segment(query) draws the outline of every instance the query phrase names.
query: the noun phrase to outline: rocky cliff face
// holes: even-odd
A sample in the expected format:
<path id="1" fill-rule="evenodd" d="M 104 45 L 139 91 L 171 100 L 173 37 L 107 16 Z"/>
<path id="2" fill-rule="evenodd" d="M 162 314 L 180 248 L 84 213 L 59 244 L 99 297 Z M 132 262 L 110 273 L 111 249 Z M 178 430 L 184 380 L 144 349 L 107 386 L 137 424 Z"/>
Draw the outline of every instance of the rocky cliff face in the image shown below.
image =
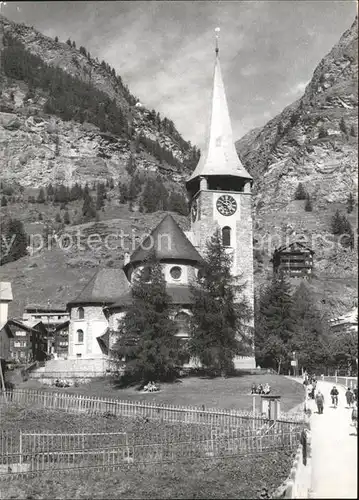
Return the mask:
<path id="1" fill-rule="evenodd" d="M 345 32 L 338 43 L 332 50 L 319 64 L 302 98 L 291 105 L 260 129 L 252 131 L 237 142 L 237 149 L 241 158 L 255 179 L 255 204 L 258 212 L 269 207 L 278 208 L 286 206 L 293 198 L 298 182 L 302 182 L 315 201 L 321 205 L 332 202 L 345 202 L 349 191 L 357 191 L 356 165 L 357 161 L 357 134 L 358 130 L 357 113 L 358 100 L 357 81 L 358 62 L 357 41 L 357 18 L 351 28 Z"/>
<path id="2" fill-rule="evenodd" d="M 137 99 L 131 94 L 118 75 L 104 63 L 68 45 L 44 36 L 33 28 L 12 22 L 0 16 L 0 39 L 3 46 L 3 35 L 10 36 L 21 43 L 32 54 L 39 56 L 44 63 L 60 68 L 70 75 L 93 86 L 115 100 L 125 116 L 131 128 L 131 137 L 117 137 L 112 134 L 102 133 L 98 127 L 89 122 L 67 121 L 45 113 L 43 107 L 50 93 L 39 89 L 31 89 L 32 95 L 29 99 L 29 85 L 24 81 L 7 78 L 4 71 L 0 71 L 0 145 L 1 179 L 12 182 L 18 182 L 25 186 L 37 186 L 60 182 L 70 184 L 112 177 L 117 180 L 123 175 L 130 153 L 134 156 L 138 167 L 146 171 L 159 172 L 176 183 L 189 173 L 185 163 L 193 153 L 192 146 L 183 139 L 173 126 L 169 133 L 162 124 L 152 118 L 149 110 L 136 106 Z M 157 143 L 165 150 L 169 151 L 178 162 L 175 166 L 158 160 L 142 144 L 135 153 L 133 146 L 133 138 L 140 135 Z"/>
<path id="3" fill-rule="evenodd" d="M 254 210 L 256 241 L 261 242 L 271 240 L 270 248 L 262 245 L 257 252 L 262 255 L 257 264 L 257 285 L 262 283 L 271 275 L 269 257 L 276 246 L 289 240 L 300 238 L 315 250 L 316 276 L 321 282 L 321 292 L 330 299 L 325 301 L 332 308 L 347 309 L 357 295 L 355 275 L 357 264 L 356 253 L 344 249 L 339 245 L 327 245 L 323 239 L 330 239 L 330 219 L 336 208 L 346 213 L 345 203 L 351 192 L 357 201 L 357 161 L 358 109 L 357 74 L 358 68 L 357 33 L 357 17 L 350 29 L 345 32 L 339 41 L 317 66 L 302 98 L 290 105 L 262 128 L 252 131 L 237 142 L 237 150 L 245 166 L 255 179 L 254 190 Z M 313 212 L 304 211 L 304 201 L 294 201 L 294 194 L 299 182 L 303 184 L 313 202 Z M 354 211 L 348 217 L 355 232 L 357 227 L 357 218 Z"/>

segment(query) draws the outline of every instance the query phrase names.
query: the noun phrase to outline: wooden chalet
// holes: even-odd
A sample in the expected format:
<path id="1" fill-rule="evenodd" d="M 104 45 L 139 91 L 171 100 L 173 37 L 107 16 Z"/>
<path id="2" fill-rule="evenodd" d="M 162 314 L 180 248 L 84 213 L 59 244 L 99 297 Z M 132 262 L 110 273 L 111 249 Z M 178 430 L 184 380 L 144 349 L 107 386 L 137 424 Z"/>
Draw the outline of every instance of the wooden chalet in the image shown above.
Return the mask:
<path id="1" fill-rule="evenodd" d="M 291 278 L 305 278 L 307 279 L 311 277 L 313 272 L 313 257 L 315 252 L 307 246 L 298 242 L 294 242 L 280 247 L 274 251 L 271 261 L 273 264 L 273 270 L 274 274 L 282 274 Z"/>

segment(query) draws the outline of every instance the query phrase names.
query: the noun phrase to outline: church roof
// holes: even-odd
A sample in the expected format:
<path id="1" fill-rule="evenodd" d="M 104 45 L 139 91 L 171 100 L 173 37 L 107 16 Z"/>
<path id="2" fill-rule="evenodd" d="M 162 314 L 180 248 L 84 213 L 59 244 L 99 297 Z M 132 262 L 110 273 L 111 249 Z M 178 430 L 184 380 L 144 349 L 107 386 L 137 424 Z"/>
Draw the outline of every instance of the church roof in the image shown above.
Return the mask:
<path id="1" fill-rule="evenodd" d="M 154 250 L 157 260 L 183 260 L 200 263 L 203 259 L 171 215 L 167 214 L 162 220 L 143 241 L 132 254 L 129 261 L 124 268 L 125 270 L 132 264 L 145 261 Z"/>
<path id="2" fill-rule="evenodd" d="M 86 285 L 77 297 L 68 303 L 68 305 L 77 304 L 107 304 L 115 302 L 121 295 L 123 293 L 129 289 L 129 284 L 125 275 L 122 269 L 107 268 L 105 269 L 99 269 Z"/>
<path id="3" fill-rule="evenodd" d="M 219 176 L 232 176 L 250 179 L 252 178 L 241 163 L 235 148 L 231 123 L 225 91 L 220 66 L 219 56 L 217 49 L 215 63 L 210 122 L 207 131 L 206 145 L 201 155 L 198 165 L 188 180 L 187 184 L 199 176 L 210 176 L 214 175 Z"/>
<path id="4" fill-rule="evenodd" d="M 308 246 L 302 243 L 295 240 L 294 240 L 288 244 L 284 245 L 283 245 L 275 250 L 275 253 L 288 252 L 307 252 L 312 254 L 316 253 Z"/>
<path id="5" fill-rule="evenodd" d="M 180 306 L 191 305 L 193 302 L 193 298 L 189 286 L 185 285 L 172 285 L 174 286 L 166 285 L 166 291 L 171 298 L 171 303 L 174 305 L 182 305 Z M 132 294 L 130 289 L 129 291 L 124 293 L 115 303 L 108 306 L 109 311 L 110 310 L 123 307 L 132 303 Z"/>

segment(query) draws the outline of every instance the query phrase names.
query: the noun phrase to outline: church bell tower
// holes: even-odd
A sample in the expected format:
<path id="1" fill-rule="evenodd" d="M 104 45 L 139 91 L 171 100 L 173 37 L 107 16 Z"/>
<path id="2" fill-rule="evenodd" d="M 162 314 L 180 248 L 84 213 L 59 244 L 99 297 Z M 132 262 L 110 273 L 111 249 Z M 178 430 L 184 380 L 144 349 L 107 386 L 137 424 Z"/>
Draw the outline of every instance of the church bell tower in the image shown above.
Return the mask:
<path id="1" fill-rule="evenodd" d="M 252 310 L 254 306 L 252 220 L 251 199 L 251 188 L 253 180 L 243 166 L 237 154 L 234 143 L 231 122 L 220 67 L 218 41 L 219 27 L 216 31 L 215 65 L 210 120 L 207 132 L 206 144 L 196 168 L 186 183 L 191 202 L 191 233 L 192 241 L 203 256 L 207 241 L 219 227 L 221 231 L 223 244 L 232 256 L 233 261 L 232 274 L 241 278 L 238 282 L 246 284 L 245 294 Z M 255 368 L 254 352 L 252 356 L 235 359 L 235 367 L 244 369 Z M 249 335 L 253 335 L 253 320 L 249 326 Z"/>

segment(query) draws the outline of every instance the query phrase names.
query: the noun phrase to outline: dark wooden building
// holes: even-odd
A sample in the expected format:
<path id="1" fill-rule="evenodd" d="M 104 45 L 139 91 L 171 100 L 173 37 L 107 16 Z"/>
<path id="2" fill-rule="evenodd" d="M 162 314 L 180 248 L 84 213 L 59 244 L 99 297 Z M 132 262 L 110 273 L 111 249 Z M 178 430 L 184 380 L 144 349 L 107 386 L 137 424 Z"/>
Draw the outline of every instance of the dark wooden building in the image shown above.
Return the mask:
<path id="1" fill-rule="evenodd" d="M 313 272 L 313 261 L 314 251 L 302 243 L 296 242 L 290 243 L 292 244 L 282 246 L 275 250 L 271 261 L 273 264 L 273 270 L 274 274 L 282 273 L 288 277 L 293 278 L 310 278 Z"/>

